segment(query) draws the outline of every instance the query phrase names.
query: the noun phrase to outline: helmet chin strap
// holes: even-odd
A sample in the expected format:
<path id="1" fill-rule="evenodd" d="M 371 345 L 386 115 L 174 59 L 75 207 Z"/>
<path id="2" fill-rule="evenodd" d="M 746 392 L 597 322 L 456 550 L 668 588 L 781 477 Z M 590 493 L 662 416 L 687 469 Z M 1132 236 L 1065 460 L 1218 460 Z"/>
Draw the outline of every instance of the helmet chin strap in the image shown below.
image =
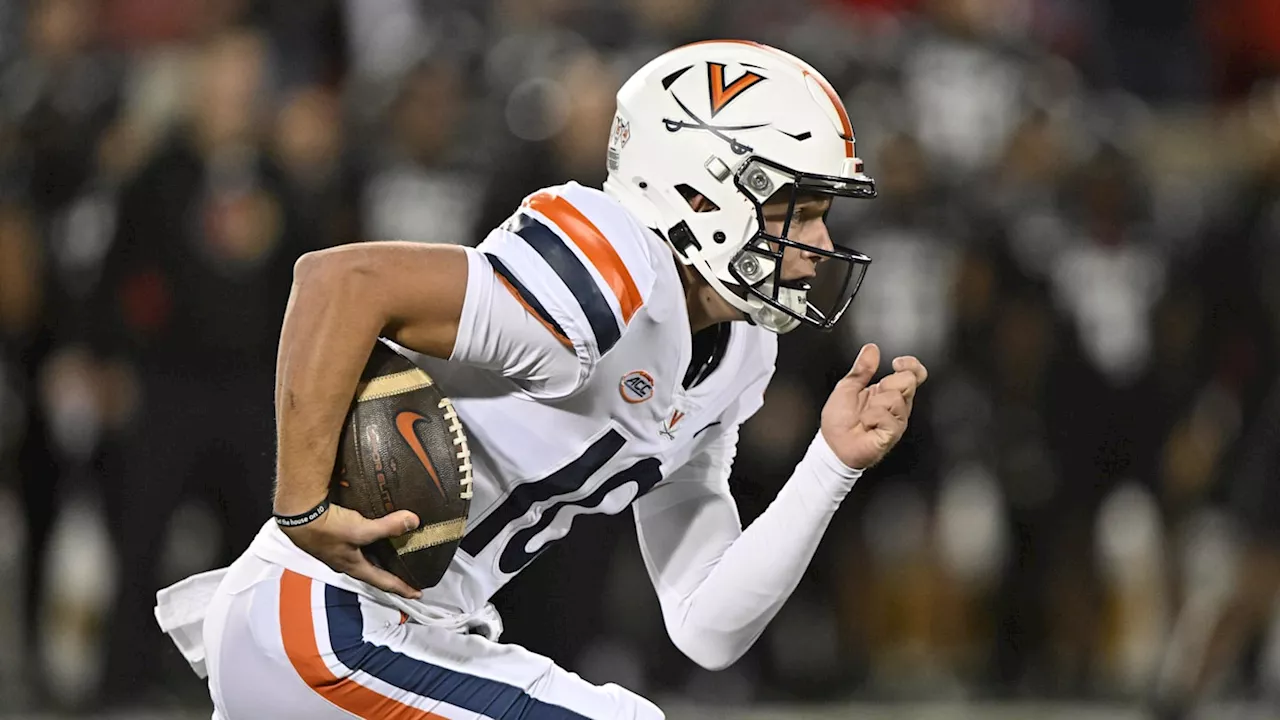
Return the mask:
<path id="1" fill-rule="evenodd" d="M 800 325 L 801 321 L 794 317 L 762 302 L 757 300 L 758 308 L 752 315 L 752 319 L 761 326 L 778 334 L 785 334 L 795 329 Z M 778 302 L 797 314 L 804 314 L 807 310 L 807 289 L 790 288 L 785 286 L 779 289 Z M 771 282 L 766 282 L 760 288 L 761 292 L 768 293 L 772 291 Z"/>
<path id="2" fill-rule="evenodd" d="M 767 304 L 762 300 L 748 293 L 739 294 L 714 273 L 701 257 L 697 247 L 688 248 L 687 263 L 693 266 L 701 276 L 721 298 L 745 315 L 750 322 L 777 334 L 785 334 L 795 329 L 801 324 L 800 320 Z M 778 303 L 800 315 L 805 315 L 808 307 L 807 297 L 808 289 L 784 286 L 779 289 L 777 297 Z M 758 285 L 757 290 L 763 295 L 772 295 L 774 289 L 771 276 Z"/>
<path id="3" fill-rule="evenodd" d="M 797 328 L 801 321 L 767 304 L 750 294 L 742 295 L 732 289 L 712 272 L 703 272 L 703 265 L 699 263 L 695 265 L 702 276 L 721 298 L 744 314 L 750 322 L 777 334 L 785 334 Z M 792 311 L 802 315 L 807 311 L 807 288 L 794 288 L 783 286 L 778 292 L 778 302 Z M 772 294 L 773 290 L 772 280 L 767 280 L 758 285 L 758 291 L 767 295 Z"/>

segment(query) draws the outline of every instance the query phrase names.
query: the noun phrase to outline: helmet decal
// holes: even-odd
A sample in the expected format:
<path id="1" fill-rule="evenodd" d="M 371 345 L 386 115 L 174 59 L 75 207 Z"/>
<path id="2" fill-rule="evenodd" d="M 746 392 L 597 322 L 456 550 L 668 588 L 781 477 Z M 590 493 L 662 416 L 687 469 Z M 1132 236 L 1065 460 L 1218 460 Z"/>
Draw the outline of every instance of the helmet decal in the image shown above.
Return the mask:
<path id="1" fill-rule="evenodd" d="M 735 155 L 744 155 L 753 151 L 753 148 L 724 133 L 737 131 L 752 130 L 767 127 L 770 123 L 764 123 L 744 125 L 720 126 L 708 124 L 691 111 L 680 99 L 673 94 L 673 98 L 682 111 L 688 116 L 689 120 L 680 120 L 668 118 L 663 118 L 663 122 L 667 130 L 673 133 L 685 129 L 703 130 L 710 133 L 727 143 Z"/>
<path id="2" fill-rule="evenodd" d="M 708 78 L 710 91 L 711 109 L 711 114 L 713 118 L 730 103 L 744 92 L 767 78 L 747 69 L 743 75 L 732 83 L 726 86 L 724 76 L 725 65 L 717 62 L 708 62 Z"/>
<path id="3" fill-rule="evenodd" d="M 714 125 L 702 119 L 689 108 L 670 87 L 694 65 L 688 65 L 668 74 L 662 81 L 662 85 L 685 115 L 686 119 L 663 118 L 663 124 L 668 131 L 673 133 L 686 129 L 698 130 L 708 132 L 729 144 L 732 152 L 737 155 L 744 155 L 753 151 L 752 147 L 724 133 L 752 130 L 768 127 L 771 123 L 763 123 L 739 125 Z M 712 118 L 749 89 L 768 78 L 749 69 L 731 83 L 725 84 L 725 63 L 708 61 L 707 65 L 708 91 Z"/>

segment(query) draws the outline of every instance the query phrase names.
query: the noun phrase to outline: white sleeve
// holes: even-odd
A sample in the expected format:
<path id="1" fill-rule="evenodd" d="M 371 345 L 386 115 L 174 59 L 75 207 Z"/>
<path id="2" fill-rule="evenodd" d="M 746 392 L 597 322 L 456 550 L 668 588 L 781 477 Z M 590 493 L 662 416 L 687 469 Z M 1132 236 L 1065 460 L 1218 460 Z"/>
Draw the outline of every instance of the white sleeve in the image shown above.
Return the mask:
<path id="1" fill-rule="evenodd" d="M 529 394 L 542 400 L 565 397 L 584 385 L 593 368 L 621 339 L 634 315 L 641 309 L 657 277 L 644 235 L 621 209 L 576 186 L 567 190 L 536 192 L 500 227 L 491 232 L 477 248 L 468 249 L 468 287 L 452 360 L 488 368 L 516 381 Z"/>
<path id="2" fill-rule="evenodd" d="M 727 484 L 739 433 L 735 425 L 705 451 L 635 503 L 635 513 L 639 542 L 649 575 L 658 594 L 667 631 L 675 645 L 697 664 L 712 670 L 728 667 L 751 647 L 800 581 L 833 514 L 862 472 L 845 467 L 818 433 L 794 473 L 765 512 L 744 531 Z"/>
<path id="3" fill-rule="evenodd" d="M 473 248 L 465 248 L 468 259 L 467 289 L 454 348 L 449 360 L 486 368 L 513 380 L 532 396 L 546 399 L 567 396 L 585 382 L 590 366 L 589 358 L 568 341 L 563 330 L 551 320 L 540 315 L 505 286 L 485 254 Z"/>

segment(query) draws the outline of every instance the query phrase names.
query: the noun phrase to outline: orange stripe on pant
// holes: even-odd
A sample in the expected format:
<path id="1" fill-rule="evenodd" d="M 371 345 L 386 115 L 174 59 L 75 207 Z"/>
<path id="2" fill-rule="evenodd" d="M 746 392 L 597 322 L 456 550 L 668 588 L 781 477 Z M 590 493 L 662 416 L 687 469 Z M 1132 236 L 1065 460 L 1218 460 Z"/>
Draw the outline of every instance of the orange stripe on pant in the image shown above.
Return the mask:
<path id="1" fill-rule="evenodd" d="M 579 248 L 604 279 L 619 302 L 624 322 L 628 322 L 642 304 L 641 296 L 626 266 L 613 247 L 598 228 L 576 208 L 562 197 L 546 192 L 539 192 L 528 199 L 525 204 L 545 216 L 561 229 Z"/>
<path id="2" fill-rule="evenodd" d="M 286 569 L 281 577 L 280 598 L 280 623 L 285 651 L 291 663 L 302 679 L 318 694 L 334 705 L 361 718 L 393 720 L 448 720 L 442 716 L 407 705 L 347 678 L 337 678 L 328 667 L 321 656 L 316 639 L 311 594 L 313 579 Z"/>

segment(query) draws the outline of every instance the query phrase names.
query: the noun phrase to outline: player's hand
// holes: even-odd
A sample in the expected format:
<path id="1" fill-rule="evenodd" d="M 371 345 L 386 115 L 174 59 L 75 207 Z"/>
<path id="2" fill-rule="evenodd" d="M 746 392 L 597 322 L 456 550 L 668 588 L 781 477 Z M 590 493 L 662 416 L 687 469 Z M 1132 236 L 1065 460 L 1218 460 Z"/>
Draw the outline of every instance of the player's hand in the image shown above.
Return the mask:
<path id="1" fill-rule="evenodd" d="M 823 408 L 821 420 L 821 431 L 825 440 L 838 458 L 850 468 L 865 469 L 879 462 L 900 439 L 907 426 L 917 388 L 927 380 L 927 370 L 916 358 L 909 356 L 895 357 L 892 365 L 895 372 L 868 387 L 880 364 L 880 350 L 874 343 L 863 346 L 848 374 L 840 380 Z"/>
<path id="2" fill-rule="evenodd" d="M 350 509 L 332 504 L 319 519 L 305 525 L 289 528 L 281 528 L 294 544 L 323 562 L 334 570 L 351 576 L 383 590 L 411 599 L 418 599 L 422 594 L 391 573 L 374 565 L 362 552 L 361 548 L 378 540 L 397 537 L 418 527 L 419 519 L 410 511 L 398 511 L 378 519 L 369 519 Z"/>

